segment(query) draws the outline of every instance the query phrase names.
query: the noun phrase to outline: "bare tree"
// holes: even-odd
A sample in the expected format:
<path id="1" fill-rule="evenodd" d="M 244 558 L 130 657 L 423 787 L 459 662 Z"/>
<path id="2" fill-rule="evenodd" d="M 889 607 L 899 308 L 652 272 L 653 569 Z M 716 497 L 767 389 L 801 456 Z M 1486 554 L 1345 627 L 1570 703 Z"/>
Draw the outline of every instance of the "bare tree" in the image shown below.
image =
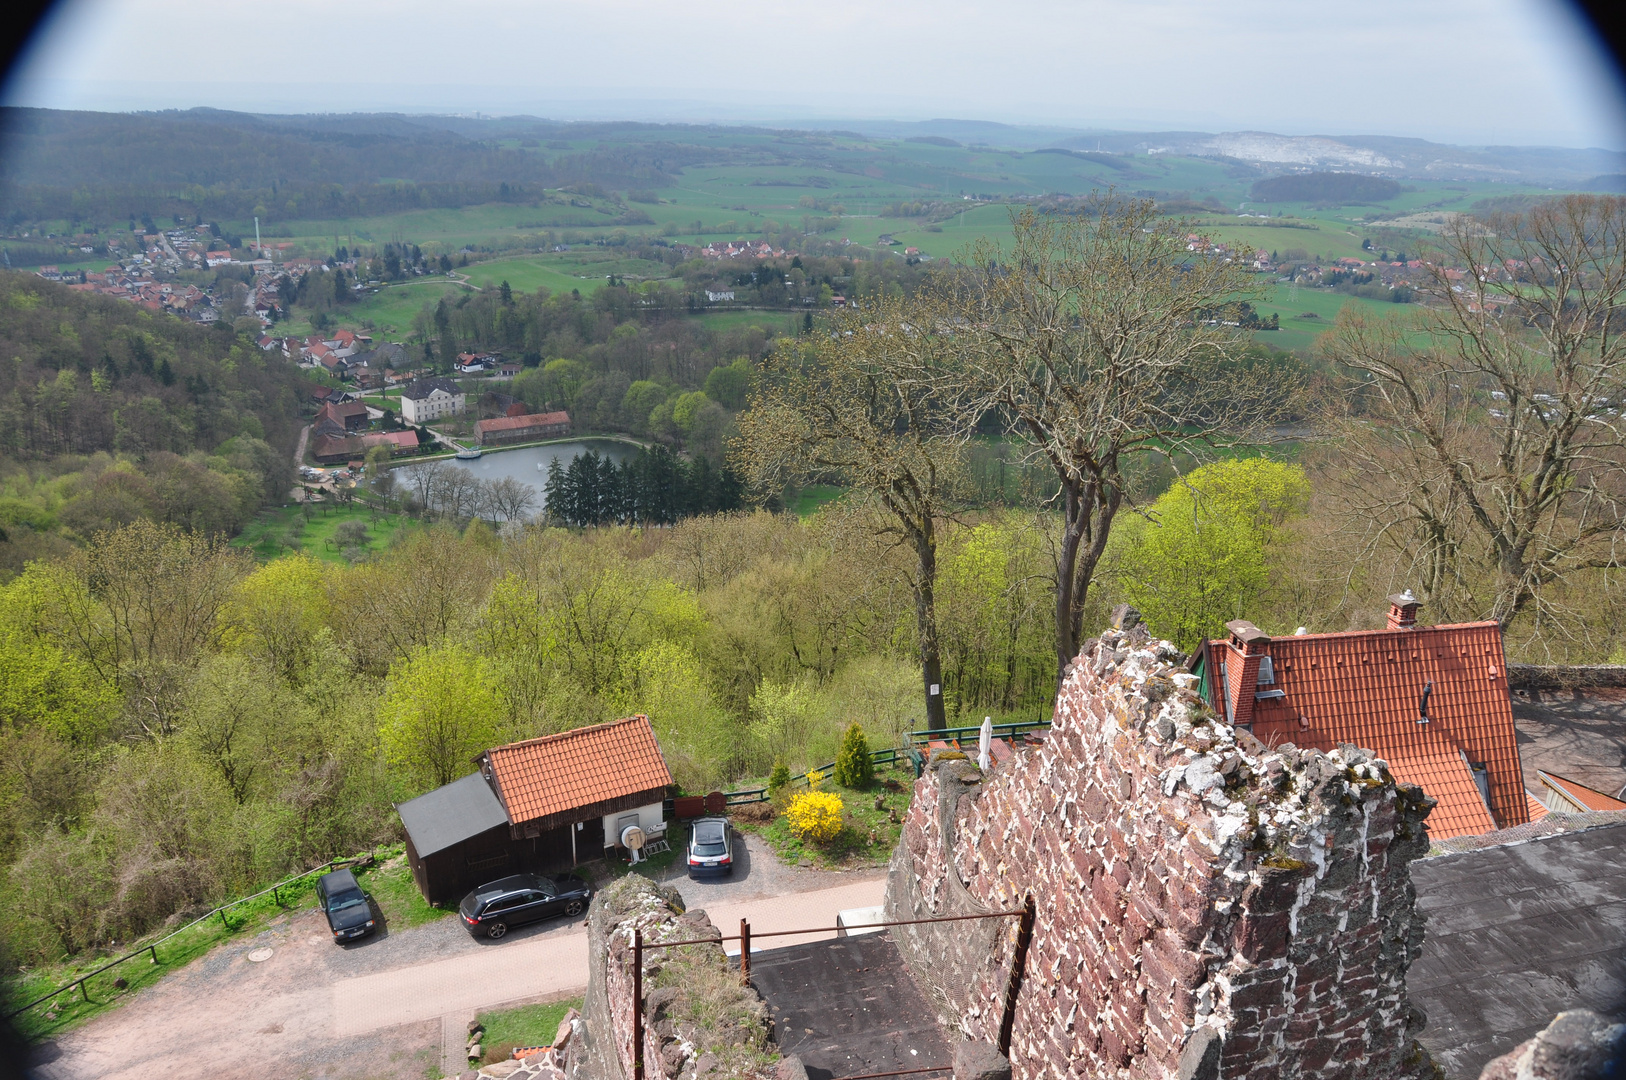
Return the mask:
<path id="1" fill-rule="evenodd" d="M 411 467 L 406 472 L 407 482 L 415 500 L 425 513 L 430 512 L 441 482 L 441 475 L 449 466 L 444 460 L 436 460 Z"/>
<path id="2" fill-rule="evenodd" d="M 1350 420 L 1342 428 L 1351 466 L 1341 472 L 1347 511 L 1364 529 L 1366 548 L 1386 543 L 1398 548 L 1423 599 L 1440 618 L 1489 618 L 1505 627 L 1526 612 L 1563 619 L 1544 598 L 1544 589 L 1577 572 L 1619 566 L 1626 470 L 1621 411 L 1626 405 L 1626 349 L 1622 337 L 1626 288 L 1626 199 L 1573 195 L 1517 215 L 1453 219 L 1427 262 L 1426 310 L 1408 320 L 1377 320 L 1345 310 L 1325 348 L 1350 373 Z"/>
<path id="3" fill-rule="evenodd" d="M 500 514 L 505 521 L 523 520 L 529 517 L 537 502 L 537 494 L 534 488 L 511 477 L 503 477 L 486 485 L 486 497 L 489 507 L 494 514 Z"/>
<path id="4" fill-rule="evenodd" d="M 1078 652 L 1085 599 L 1116 519 L 1130 497 L 1124 468 L 1135 455 L 1160 454 L 1171 458 L 1258 428 L 1287 391 L 1237 362 L 1248 341 L 1236 318 L 1237 303 L 1251 296 L 1243 260 L 1191 245 L 1185 223 L 1158 217 L 1153 203 L 1108 196 L 1093 200 L 1086 212 L 1066 216 L 1013 213 L 1014 236 L 1005 249 L 985 239 L 963 257 L 963 271 L 943 278 L 963 344 L 959 414 L 970 422 L 993 412 L 1055 473 L 1064 522 L 1055 560 L 1055 645 L 1059 674 Z"/>
<path id="5" fill-rule="evenodd" d="M 945 323 L 927 303 L 883 299 L 835 316 L 829 332 L 801 349 L 778 349 L 767 360 L 749 411 L 741 416 L 734 458 L 758 492 L 777 492 L 790 482 L 824 480 L 848 486 L 880 511 L 872 518 L 873 531 L 910 547 L 915 559 L 911 578 L 928 728 L 946 728 L 936 610 L 938 526 L 962 475 L 961 448 L 967 433 L 953 423 L 933 374 L 943 371 L 956 345 L 951 336 L 931 329 Z"/>

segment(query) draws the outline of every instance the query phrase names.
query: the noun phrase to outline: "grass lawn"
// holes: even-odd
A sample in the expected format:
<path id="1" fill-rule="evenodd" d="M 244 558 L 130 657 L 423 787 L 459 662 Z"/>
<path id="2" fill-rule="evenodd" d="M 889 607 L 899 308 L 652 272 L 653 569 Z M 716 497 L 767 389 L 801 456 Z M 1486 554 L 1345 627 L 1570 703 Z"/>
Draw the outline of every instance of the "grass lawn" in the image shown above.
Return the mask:
<path id="1" fill-rule="evenodd" d="M 443 907 L 432 906 L 425 901 L 414 880 L 404 852 L 404 844 L 397 844 L 374 853 L 379 861 L 374 866 L 357 872 L 357 878 L 364 889 L 376 900 L 390 930 L 407 929 L 440 919 L 452 913 L 455 905 Z"/>
<path id="2" fill-rule="evenodd" d="M 591 268 L 565 265 L 555 258 L 538 255 L 499 259 L 490 262 L 472 263 L 458 272 L 466 275 L 471 284 L 480 288 L 496 286 L 506 279 L 515 292 L 532 292 L 544 286 L 554 293 L 578 290 L 584 294 L 590 293 L 604 286 L 608 271 L 600 273 Z"/>
<path id="3" fill-rule="evenodd" d="M 262 511 L 232 543 L 252 550 L 258 559 L 267 561 L 295 551 L 302 551 L 326 562 L 346 563 L 344 553 L 334 536 L 341 524 L 350 521 L 359 521 L 366 525 L 370 539 L 363 546 L 367 553 L 383 551 L 400 531 L 421 526 L 417 521 L 400 512 L 385 513 L 359 503 L 347 507 L 326 502 L 309 505 L 309 516 L 304 505 L 294 505 Z"/>
<path id="4" fill-rule="evenodd" d="M 914 776 L 912 768 L 905 763 L 875 767 L 875 783 L 866 791 L 857 791 L 839 787 L 828 777 L 819 790 L 839 794 L 845 806 L 844 830 L 829 844 L 819 845 L 805 842 L 792 833 L 783 814 L 774 814 L 770 803 L 752 804 L 733 808 L 733 820 L 737 828 L 758 835 L 769 843 L 778 857 L 786 863 L 825 869 L 857 869 L 886 865 L 901 836 L 902 820 L 912 799 Z M 765 785 L 766 777 L 739 784 L 742 788 Z M 797 784 L 792 794 L 806 791 L 805 785 Z M 896 824 L 889 819 L 892 811 L 901 819 Z"/>
<path id="5" fill-rule="evenodd" d="M 297 910 L 314 906 L 314 883 L 319 875 L 312 874 L 273 895 L 263 896 L 233 908 L 224 917 L 214 916 L 156 946 L 156 964 L 149 954 L 139 955 L 87 981 L 85 993 L 77 989 L 32 1007 L 12 1020 L 24 1037 L 43 1039 L 57 1035 L 113 1007 L 170 972 L 181 969 L 220 944 L 252 936 L 287 919 Z M 142 942 L 155 942 L 169 932 L 166 928 L 135 941 L 22 971 L 7 985 L 1 1007 L 7 1012 L 124 954 L 142 948 Z"/>
<path id="6" fill-rule="evenodd" d="M 583 998 L 572 998 L 553 1002 L 533 1004 L 479 1013 L 478 1020 L 485 1030 L 481 1038 L 484 1065 L 511 1059 L 513 1049 L 552 1045 L 560 1023 L 571 1008 L 581 1009 Z"/>
<path id="7" fill-rule="evenodd" d="M 1256 309 L 1262 318 L 1268 319 L 1273 312 L 1279 316 L 1281 330 L 1256 332 L 1257 341 L 1283 350 L 1304 353 L 1313 349 L 1317 338 L 1329 329 L 1345 305 L 1353 304 L 1372 315 L 1388 318 L 1411 310 L 1409 305 L 1378 302 L 1350 296 L 1325 288 L 1301 286 L 1295 291 L 1289 285 L 1271 285 L 1265 298 L 1256 304 Z"/>
<path id="8" fill-rule="evenodd" d="M 843 494 L 845 489 L 827 485 L 810 485 L 800 489 L 792 495 L 787 495 L 786 505 L 789 510 L 801 517 L 809 516 L 822 506 L 839 498 Z"/>

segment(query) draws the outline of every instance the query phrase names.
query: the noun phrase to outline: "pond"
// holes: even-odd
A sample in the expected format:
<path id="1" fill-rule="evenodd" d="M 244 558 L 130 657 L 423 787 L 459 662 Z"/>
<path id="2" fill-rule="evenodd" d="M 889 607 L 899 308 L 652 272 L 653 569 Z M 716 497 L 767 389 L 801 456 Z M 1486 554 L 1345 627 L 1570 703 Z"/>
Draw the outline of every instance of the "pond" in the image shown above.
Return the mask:
<path id="1" fill-rule="evenodd" d="M 478 460 L 441 459 L 446 464 L 466 469 L 478 479 L 490 483 L 506 477 L 530 485 L 537 493 L 539 507 L 545 500 L 544 486 L 551 463 L 556 459 L 566 466 L 574 458 L 590 451 L 617 463 L 637 456 L 638 447 L 619 440 L 590 438 L 511 450 L 488 451 Z M 420 464 L 396 467 L 398 483 L 407 485 L 409 472 L 424 466 Z"/>

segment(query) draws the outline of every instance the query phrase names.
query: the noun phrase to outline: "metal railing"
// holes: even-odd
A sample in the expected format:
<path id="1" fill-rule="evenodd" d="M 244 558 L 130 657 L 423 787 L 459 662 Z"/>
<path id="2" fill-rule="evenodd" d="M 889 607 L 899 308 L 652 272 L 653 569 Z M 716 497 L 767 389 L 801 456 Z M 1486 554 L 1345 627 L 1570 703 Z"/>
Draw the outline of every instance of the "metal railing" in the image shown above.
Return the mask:
<path id="1" fill-rule="evenodd" d="M 969 736 L 974 737 L 980 735 L 981 725 L 950 728 L 935 730 L 928 729 L 908 732 L 906 736 L 913 745 L 923 745 L 934 740 L 956 740 Z M 1024 732 L 1049 728 L 1053 722 L 1048 719 L 1010 722 L 991 725 L 993 737 L 999 737 L 1003 734 L 1013 736 Z"/>
<path id="2" fill-rule="evenodd" d="M 52 991 L 4 1014 L 7 1020 L 29 1009 L 79 987 L 86 1003 L 90 1000 L 85 984 L 89 979 L 133 958 L 147 954 L 151 964 L 157 965 L 157 946 L 186 931 L 218 915 L 227 931 L 231 929 L 224 913 L 229 909 L 270 894 L 280 906 L 280 890 L 309 876 L 339 865 L 357 862 L 361 857 L 336 859 L 279 882 L 263 890 L 231 901 L 217 907 L 182 927 L 82 975 Z"/>
<path id="3" fill-rule="evenodd" d="M 643 982 L 644 954 L 652 950 L 740 941 L 740 978 L 745 987 L 751 985 L 750 964 L 751 944 L 754 938 L 794 936 L 816 933 L 841 932 L 850 928 L 842 926 L 822 927 L 753 933 L 748 920 L 741 918 L 739 935 L 721 935 L 667 942 L 643 942 L 642 927 L 634 927 L 632 945 L 632 1024 L 634 1080 L 645 1080 Z M 1008 978 L 998 1044 L 999 1053 L 1009 1056 L 1016 1003 L 1024 981 L 1026 964 L 1036 920 L 1036 906 L 1032 894 L 1027 894 L 1021 907 L 1001 911 L 889 921 L 861 924 L 864 930 L 901 926 L 967 921 L 1018 916 L 1020 920 Z M 845 1080 L 862 1080 L 905 1073 L 903 1072 L 863 1074 Z M 905 1072 L 952 1071 L 937 1066 Z"/>

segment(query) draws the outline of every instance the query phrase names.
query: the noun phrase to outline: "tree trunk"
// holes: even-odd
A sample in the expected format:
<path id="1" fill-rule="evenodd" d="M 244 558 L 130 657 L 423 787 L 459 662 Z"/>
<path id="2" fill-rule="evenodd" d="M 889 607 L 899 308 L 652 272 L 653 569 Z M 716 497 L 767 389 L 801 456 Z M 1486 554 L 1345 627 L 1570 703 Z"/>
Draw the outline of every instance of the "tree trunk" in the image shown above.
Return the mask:
<path id="1" fill-rule="evenodd" d="M 1057 661 L 1057 688 L 1059 693 L 1065 669 L 1077 653 L 1074 591 L 1078 555 L 1085 519 L 1077 491 L 1071 484 L 1064 488 L 1064 530 L 1056 567 L 1055 642 Z"/>
<path id="2" fill-rule="evenodd" d="M 935 537 L 932 523 L 928 517 L 922 529 L 914 531 L 918 562 L 915 592 L 917 611 L 917 629 L 921 658 L 923 685 L 925 696 L 927 728 L 933 731 L 946 731 L 946 713 L 944 705 L 940 651 L 935 615 L 935 586 L 936 564 Z"/>

